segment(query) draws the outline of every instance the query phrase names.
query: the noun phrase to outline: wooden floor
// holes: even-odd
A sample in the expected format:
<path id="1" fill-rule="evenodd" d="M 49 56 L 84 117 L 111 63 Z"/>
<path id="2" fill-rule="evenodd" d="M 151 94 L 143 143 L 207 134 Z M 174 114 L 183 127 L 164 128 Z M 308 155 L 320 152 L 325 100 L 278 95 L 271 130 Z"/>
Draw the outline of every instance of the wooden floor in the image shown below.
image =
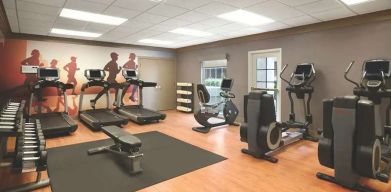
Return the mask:
<path id="1" fill-rule="evenodd" d="M 228 191 L 265 192 L 269 191 L 288 192 L 327 192 L 350 191 L 336 185 L 317 179 L 315 175 L 317 171 L 319 171 L 331 174 L 331 170 L 323 167 L 318 163 L 317 156 L 317 143 L 306 141 L 299 142 L 288 147 L 275 155 L 279 160 L 279 164 L 273 164 L 269 162 L 256 159 L 241 153 L 240 149 L 247 145 L 240 142 L 239 127 L 233 126 L 213 129 L 209 134 L 202 134 L 192 131 L 191 128 L 198 125 L 194 119 L 193 114 L 186 114 L 173 111 L 167 111 L 167 119 L 161 123 L 141 126 L 131 123 L 125 126 L 126 130 L 132 133 L 138 133 L 152 131 L 156 130 L 186 142 L 228 158 L 228 160 L 203 168 L 141 190 L 143 192 L 193 192 L 208 191 L 212 192 L 221 191 L 227 192 Z M 81 124 L 75 134 L 71 136 L 52 139 L 48 140 L 47 145 L 49 148 L 103 139 L 108 137 L 100 132 L 94 133 Z M 26 174 L 23 176 L 10 174 L 8 169 L 3 168 L 0 172 L 0 188 L 34 180 L 35 174 Z M 379 191 L 391 191 L 391 184 L 386 184 L 376 181 L 362 181 L 366 184 Z M 51 191 L 49 187 L 38 191 Z"/>

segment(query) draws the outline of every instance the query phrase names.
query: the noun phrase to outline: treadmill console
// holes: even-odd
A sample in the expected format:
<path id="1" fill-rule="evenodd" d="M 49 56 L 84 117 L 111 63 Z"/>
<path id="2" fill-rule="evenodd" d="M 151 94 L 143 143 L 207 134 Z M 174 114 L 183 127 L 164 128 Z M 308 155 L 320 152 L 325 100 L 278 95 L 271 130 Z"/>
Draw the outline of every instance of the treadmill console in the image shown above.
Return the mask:
<path id="1" fill-rule="evenodd" d="M 123 68 L 122 73 L 125 79 L 137 79 L 137 71 L 133 69 L 124 69 Z"/>
<path id="2" fill-rule="evenodd" d="M 221 90 L 226 91 L 226 92 L 231 91 L 233 84 L 233 79 L 224 78 L 222 81 L 221 86 Z"/>
<path id="3" fill-rule="evenodd" d="M 100 81 L 104 80 L 104 79 L 106 75 L 105 71 L 100 69 L 88 69 L 86 70 L 85 71 L 85 76 L 88 80 L 93 81 Z"/>
<path id="4" fill-rule="evenodd" d="M 28 65 L 22 65 L 20 68 L 22 74 L 37 74 L 38 72 L 38 68 L 39 68 L 38 66 Z"/>
<path id="5" fill-rule="evenodd" d="M 59 69 L 57 68 L 38 68 L 38 78 L 39 80 L 50 81 L 55 81 L 59 80 L 60 76 L 59 75 Z"/>

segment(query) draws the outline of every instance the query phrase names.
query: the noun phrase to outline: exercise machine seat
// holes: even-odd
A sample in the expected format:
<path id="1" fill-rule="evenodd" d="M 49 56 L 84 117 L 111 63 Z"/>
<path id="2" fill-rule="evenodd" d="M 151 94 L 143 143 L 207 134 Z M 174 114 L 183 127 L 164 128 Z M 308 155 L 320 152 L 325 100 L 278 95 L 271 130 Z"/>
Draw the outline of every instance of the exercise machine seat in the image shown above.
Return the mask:
<path id="1" fill-rule="evenodd" d="M 132 148 L 137 148 L 141 147 L 142 143 L 140 139 L 127 132 L 116 126 L 104 126 L 106 127 L 102 127 L 102 131 L 106 134 L 116 142 L 120 143 L 122 146 L 126 146 Z"/>
<path id="2" fill-rule="evenodd" d="M 200 101 L 203 105 L 209 103 L 210 101 L 210 95 L 207 89 L 206 90 L 206 86 L 202 84 L 198 84 L 197 87 L 197 91 L 198 97 Z"/>

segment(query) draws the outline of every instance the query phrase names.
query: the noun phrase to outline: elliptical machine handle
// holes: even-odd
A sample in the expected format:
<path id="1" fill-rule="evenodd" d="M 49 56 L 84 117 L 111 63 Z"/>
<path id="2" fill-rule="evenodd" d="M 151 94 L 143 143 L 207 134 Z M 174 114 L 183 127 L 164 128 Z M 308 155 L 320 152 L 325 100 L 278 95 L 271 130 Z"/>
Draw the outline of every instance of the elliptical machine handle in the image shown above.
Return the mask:
<path id="1" fill-rule="evenodd" d="M 356 61 L 352 61 L 349 65 L 347 69 L 345 70 L 344 77 L 346 80 L 354 84 L 355 85 L 357 86 L 355 87 L 360 87 L 360 85 L 356 82 L 355 82 L 347 77 L 347 75 L 350 71 L 352 67 L 355 62 Z"/>
<path id="2" fill-rule="evenodd" d="M 313 75 L 312 74 L 313 78 L 309 81 L 308 85 L 310 86 L 314 80 L 315 80 L 317 76 L 316 75 L 316 71 L 313 63 L 311 63 Z"/>
<path id="3" fill-rule="evenodd" d="M 289 81 L 284 78 L 283 77 L 282 75 L 288 66 L 288 64 L 286 64 L 283 68 L 280 74 L 280 78 L 288 84 L 291 85 Z"/>

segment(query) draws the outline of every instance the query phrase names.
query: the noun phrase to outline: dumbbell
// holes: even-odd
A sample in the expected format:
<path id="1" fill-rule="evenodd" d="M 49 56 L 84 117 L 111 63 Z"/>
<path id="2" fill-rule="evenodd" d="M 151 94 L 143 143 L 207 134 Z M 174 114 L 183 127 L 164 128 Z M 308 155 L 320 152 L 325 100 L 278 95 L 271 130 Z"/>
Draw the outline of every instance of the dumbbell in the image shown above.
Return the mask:
<path id="1" fill-rule="evenodd" d="M 16 155 L 14 163 L 14 167 L 19 168 L 23 168 L 23 163 L 26 162 L 34 162 L 34 163 L 37 168 L 40 167 L 46 167 L 47 161 L 47 151 L 43 150 L 44 151 L 30 151 L 18 152 Z"/>

